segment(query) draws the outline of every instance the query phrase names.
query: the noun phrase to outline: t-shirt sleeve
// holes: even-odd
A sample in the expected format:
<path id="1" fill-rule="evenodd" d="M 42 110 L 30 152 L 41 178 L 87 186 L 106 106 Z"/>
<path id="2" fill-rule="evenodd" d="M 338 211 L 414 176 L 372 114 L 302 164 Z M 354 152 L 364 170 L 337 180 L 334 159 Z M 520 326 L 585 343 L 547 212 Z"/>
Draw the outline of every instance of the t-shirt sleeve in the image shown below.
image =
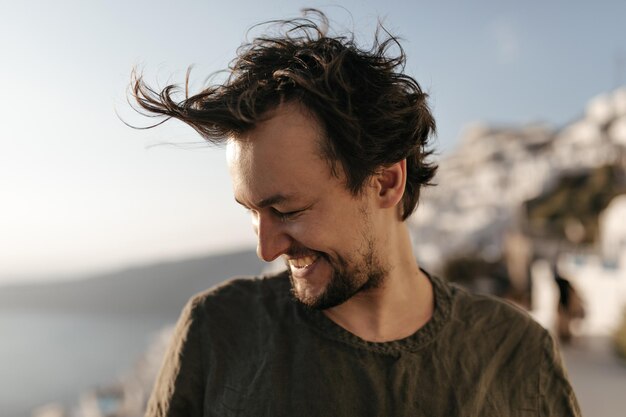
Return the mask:
<path id="1" fill-rule="evenodd" d="M 198 298 L 192 298 L 185 307 L 177 323 L 160 371 L 147 406 L 145 417 L 176 417 L 183 416 L 188 417 L 203 416 L 203 410 L 207 364 L 204 352 L 204 339 L 201 309 Z"/>
<path id="2" fill-rule="evenodd" d="M 546 331 L 543 338 L 542 357 L 540 372 L 540 393 L 541 409 L 540 416 L 544 417 L 568 417 L 572 416 L 577 417 L 581 416 L 579 405 L 566 373 L 559 351 L 551 335 Z"/>

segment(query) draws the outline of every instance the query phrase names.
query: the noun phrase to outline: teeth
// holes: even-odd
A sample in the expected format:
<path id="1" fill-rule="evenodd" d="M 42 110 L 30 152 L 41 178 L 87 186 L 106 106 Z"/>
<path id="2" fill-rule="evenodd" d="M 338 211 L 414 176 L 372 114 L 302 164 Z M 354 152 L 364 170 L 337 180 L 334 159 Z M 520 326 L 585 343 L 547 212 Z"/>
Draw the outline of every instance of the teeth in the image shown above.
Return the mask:
<path id="1" fill-rule="evenodd" d="M 306 256 L 301 258 L 289 259 L 289 261 L 288 261 L 290 265 L 296 268 L 305 268 L 309 266 L 314 263 L 317 258 L 316 256 Z"/>

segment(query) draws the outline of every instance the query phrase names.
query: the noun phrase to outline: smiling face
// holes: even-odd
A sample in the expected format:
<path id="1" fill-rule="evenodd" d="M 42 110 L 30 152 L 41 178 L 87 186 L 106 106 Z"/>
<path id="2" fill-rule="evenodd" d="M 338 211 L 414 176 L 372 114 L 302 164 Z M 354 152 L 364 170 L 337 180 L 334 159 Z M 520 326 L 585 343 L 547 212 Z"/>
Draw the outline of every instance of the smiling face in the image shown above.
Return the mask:
<path id="1" fill-rule="evenodd" d="M 322 130 L 317 120 L 297 104 L 284 104 L 277 108 L 268 119 L 240 137 L 229 140 L 227 152 L 235 199 L 251 212 L 254 229 L 258 237 L 257 253 L 260 258 L 268 262 L 282 256 L 289 266 L 293 293 L 298 300 L 313 308 L 324 309 L 341 304 L 361 290 L 377 287 L 381 284 L 388 268 L 379 258 L 378 244 L 371 213 L 374 208 L 371 196 L 372 190 L 366 185 L 362 193 L 355 197 L 348 191 L 342 176 L 332 176 L 328 162 L 321 157 Z"/>

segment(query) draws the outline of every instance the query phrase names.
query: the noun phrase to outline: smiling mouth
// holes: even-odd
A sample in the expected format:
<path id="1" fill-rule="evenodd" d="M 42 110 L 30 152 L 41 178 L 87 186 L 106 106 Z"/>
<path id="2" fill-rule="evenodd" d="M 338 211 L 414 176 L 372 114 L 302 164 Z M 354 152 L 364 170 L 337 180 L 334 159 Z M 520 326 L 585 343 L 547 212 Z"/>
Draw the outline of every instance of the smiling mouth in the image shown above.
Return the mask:
<path id="1" fill-rule="evenodd" d="M 316 262 L 316 260 L 320 257 L 317 255 L 312 255 L 310 256 L 305 256 L 297 258 L 292 258 L 287 261 L 290 266 L 296 269 L 305 269 L 309 267 Z"/>

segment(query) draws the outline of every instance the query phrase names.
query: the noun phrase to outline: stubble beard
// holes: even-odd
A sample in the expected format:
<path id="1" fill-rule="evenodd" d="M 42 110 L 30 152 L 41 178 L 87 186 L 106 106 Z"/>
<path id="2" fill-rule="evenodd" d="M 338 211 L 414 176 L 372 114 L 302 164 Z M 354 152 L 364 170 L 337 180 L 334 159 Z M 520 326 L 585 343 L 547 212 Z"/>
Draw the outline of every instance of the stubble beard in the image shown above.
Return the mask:
<path id="1" fill-rule="evenodd" d="M 348 260 L 340 256 L 333 260 L 326 254 L 319 252 L 319 256 L 329 263 L 333 271 L 331 278 L 322 292 L 316 295 L 312 295 L 297 291 L 293 276 L 289 273 L 293 296 L 301 303 L 310 309 L 323 310 L 342 304 L 360 292 L 372 289 L 378 288 L 382 285 L 389 269 L 380 261 L 372 240 L 367 239 L 364 250 L 359 252 L 356 260 Z"/>

